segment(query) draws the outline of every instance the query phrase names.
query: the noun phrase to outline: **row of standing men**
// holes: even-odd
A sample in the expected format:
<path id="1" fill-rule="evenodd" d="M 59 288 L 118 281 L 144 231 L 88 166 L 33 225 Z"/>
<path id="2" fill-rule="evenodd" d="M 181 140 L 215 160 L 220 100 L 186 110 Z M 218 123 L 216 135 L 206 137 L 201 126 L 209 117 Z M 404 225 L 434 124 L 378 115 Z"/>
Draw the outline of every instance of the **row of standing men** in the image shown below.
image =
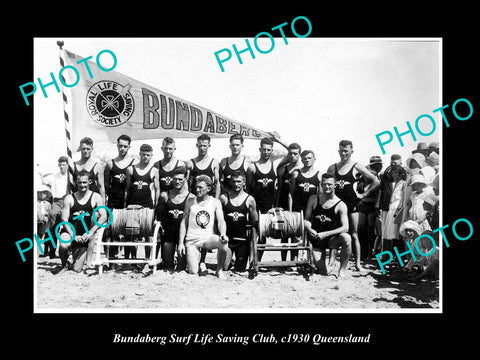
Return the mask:
<path id="1" fill-rule="evenodd" d="M 243 137 L 235 133 L 230 139 L 231 155 L 219 162 L 208 155 L 211 139 L 206 135 L 198 136 L 196 144 L 198 155 L 186 162 L 175 158 L 175 141 L 169 137 L 162 140 L 163 159 L 152 164 L 153 148 L 147 144 L 141 145 L 138 164 L 128 154 L 131 141 L 130 136 L 122 135 L 117 140 L 118 155 L 103 166 L 92 159 L 93 141 L 89 138 L 82 139 L 80 145 L 81 159 L 73 164 L 74 179 L 80 172 L 89 174 L 88 188 L 99 195 L 99 200 L 112 209 L 122 209 L 130 205 L 138 205 L 156 209 L 156 219 L 162 222 L 164 233 L 162 237 L 162 261 L 167 268 L 173 267 L 173 262 L 178 230 L 185 203 L 196 187 L 195 180 L 199 175 L 205 175 L 212 180 L 209 193 L 212 197 L 219 198 L 225 211 L 225 219 L 238 219 L 238 213 L 248 212 L 251 220 L 256 221 L 256 212 L 266 213 L 271 207 L 279 207 L 291 211 L 306 211 L 307 203 L 311 195 L 320 193 L 321 173 L 315 167 L 315 153 L 310 150 L 302 150 L 299 144 L 281 144 L 287 148 L 288 154 L 276 168 L 270 158 L 273 148 L 273 139 L 261 139 L 259 148 L 260 158 L 255 162 L 242 154 Z M 335 193 L 346 205 L 351 238 L 355 256 L 355 268 L 360 271 L 361 247 L 357 232 L 359 205 L 378 190 L 379 179 L 369 168 L 352 161 L 353 145 L 349 140 L 342 140 L 339 144 L 340 161 L 330 166 L 327 170 L 335 178 Z M 53 194 L 53 200 L 50 227 L 61 220 L 59 215 L 64 207 L 63 199 L 69 191 L 66 179 L 66 158 L 61 157 L 59 161 L 60 173 L 43 179 L 44 184 L 48 184 Z M 231 199 L 229 193 L 231 176 L 239 172 L 243 173 L 246 182 L 241 202 Z M 235 254 L 235 268 L 240 271 L 245 269 L 248 250 L 234 241 L 229 241 L 230 255 Z M 367 184 L 360 195 L 353 187 L 359 178 L 365 179 Z M 238 232 L 238 228 L 230 221 L 229 234 Z M 126 256 L 135 256 L 133 249 L 126 249 Z M 87 251 L 86 257 L 87 267 L 92 263 Z M 200 265 L 204 262 L 205 254 L 203 250 Z M 66 267 L 66 259 L 62 259 L 62 268 Z M 70 221 L 75 211 L 69 211 Z M 178 180 L 174 176 L 183 173 Z M 74 200 L 71 206 L 79 206 Z M 227 257 L 225 268 L 230 264 Z M 61 194 L 62 187 L 65 193 Z"/>

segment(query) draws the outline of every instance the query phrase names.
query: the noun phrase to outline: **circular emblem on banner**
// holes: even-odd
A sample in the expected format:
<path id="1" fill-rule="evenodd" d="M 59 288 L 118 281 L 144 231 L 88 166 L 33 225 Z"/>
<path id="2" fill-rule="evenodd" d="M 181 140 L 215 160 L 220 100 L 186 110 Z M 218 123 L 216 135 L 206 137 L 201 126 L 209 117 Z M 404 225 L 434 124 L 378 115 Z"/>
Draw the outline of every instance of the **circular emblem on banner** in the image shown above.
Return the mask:
<path id="1" fill-rule="evenodd" d="M 198 225 L 202 228 L 206 228 L 210 221 L 210 215 L 207 211 L 203 210 L 200 210 L 197 214 L 195 218 L 197 225 Z"/>
<path id="2" fill-rule="evenodd" d="M 86 95 L 86 103 L 87 111 L 92 119 L 97 123 L 104 126 L 111 127 L 118 126 L 128 121 L 134 112 L 134 99 L 130 91 L 131 85 L 129 84 L 122 85 L 114 81 L 108 80 L 102 80 L 92 85 L 89 89 Z"/>

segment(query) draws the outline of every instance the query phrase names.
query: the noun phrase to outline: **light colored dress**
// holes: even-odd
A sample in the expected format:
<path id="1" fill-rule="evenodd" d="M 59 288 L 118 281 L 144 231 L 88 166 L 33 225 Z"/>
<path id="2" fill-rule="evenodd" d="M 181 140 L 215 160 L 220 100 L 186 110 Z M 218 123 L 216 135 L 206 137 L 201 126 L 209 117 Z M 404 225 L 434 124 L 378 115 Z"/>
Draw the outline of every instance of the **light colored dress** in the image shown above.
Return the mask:
<path id="1" fill-rule="evenodd" d="M 395 223 L 395 215 L 402 204 L 403 194 L 405 187 L 406 181 L 400 179 L 394 186 L 390 200 L 388 212 L 384 213 L 385 214 L 382 220 L 382 239 L 399 239 L 399 225 Z"/>
<path id="2" fill-rule="evenodd" d="M 412 192 L 410 196 L 411 206 L 408 211 L 408 220 L 413 220 L 420 224 L 426 219 L 427 211 L 423 209 L 423 204 L 426 198 L 431 194 L 433 194 L 433 188 L 430 186 L 426 186 L 420 194 L 416 193 L 417 192 Z"/>

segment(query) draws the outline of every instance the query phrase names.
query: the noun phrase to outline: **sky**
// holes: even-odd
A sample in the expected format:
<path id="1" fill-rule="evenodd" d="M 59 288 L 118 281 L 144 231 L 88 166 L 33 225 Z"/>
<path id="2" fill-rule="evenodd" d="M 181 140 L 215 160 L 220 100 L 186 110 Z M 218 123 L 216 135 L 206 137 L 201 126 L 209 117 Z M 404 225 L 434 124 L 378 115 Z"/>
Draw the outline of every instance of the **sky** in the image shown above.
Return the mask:
<path id="1" fill-rule="evenodd" d="M 354 149 L 353 160 L 367 165 L 371 156 L 380 155 L 384 163 L 388 163 L 391 155 L 397 152 L 406 160 L 418 143 L 440 141 L 442 128 L 440 114 L 431 112 L 441 106 L 441 38 L 392 38 L 288 38 L 288 46 L 281 38 L 275 38 L 275 46 L 269 54 L 261 54 L 254 49 L 256 58 L 252 59 L 248 52 L 242 54 L 243 65 L 234 56 L 223 64 L 225 71 L 221 71 L 213 53 L 227 47 L 233 52 L 232 43 L 243 49 L 245 38 L 59 38 L 34 38 L 34 79 L 41 78 L 46 83 L 52 71 L 57 78 L 60 67 L 57 40 L 65 41 L 64 48 L 83 57 L 93 56 L 93 61 L 100 50 L 109 49 L 115 53 L 117 60 L 116 71 L 220 114 L 266 131 L 276 131 L 286 143 L 297 142 L 305 149 L 313 150 L 316 155 L 316 168 L 324 172 L 330 164 L 338 161 L 338 142 L 344 138 L 353 141 Z M 49 98 L 44 97 L 39 87 L 34 96 L 34 172 L 57 172 L 57 157 L 66 154 L 62 96 L 51 86 L 46 89 Z M 426 138 L 418 134 L 416 143 L 409 135 L 403 137 L 404 147 L 396 140 L 386 146 L 386 155 L 382 153 L 374 135 L 384 131 L 392 131 L 395 125 L 402 131 L 407 130 L 406 120 L 414 126 L 416 117 L 429 113 L 437 122 L 437 131 Z M 176 156 L 184 160 L 197 156 L 194 139 L 177 139 Z M 210 154 L 219 160 L 230 154 L 228 139 L 213 139 Z M 154 148 L 154 159 L 161 159 L 161 140 L 140 140 L 132 143 L 130 154 L 137 154 L 141 143 L 150 143 Z M 116 157 L 116 149 L 113 143 L 95 147 L 94 156 Z M 243 152 L 254 159 L 258 158 L 259 140 L 246 140 Z M 259 47 L 267 50 L 271 40 L 260 38 Z M 282 146 L 275 144 L 275 149 L 285 151 Z M 426 122 L 421 128 L 431 129 Z"/>

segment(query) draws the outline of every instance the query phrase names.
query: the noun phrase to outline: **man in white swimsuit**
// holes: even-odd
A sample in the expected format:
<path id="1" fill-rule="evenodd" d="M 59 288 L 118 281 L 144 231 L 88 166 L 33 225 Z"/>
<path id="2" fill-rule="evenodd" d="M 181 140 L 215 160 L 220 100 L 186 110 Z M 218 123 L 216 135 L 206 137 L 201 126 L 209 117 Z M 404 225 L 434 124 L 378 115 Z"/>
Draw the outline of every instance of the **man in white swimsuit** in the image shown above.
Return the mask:
<path id="1" fill-rule="evenodd" d="M 198 274 L 201 249 L 218 249 L 217 256 L 217 263 L 216 276 L 220 278 L 225 278 L 223 270 L 228 248 L 228 238 L 226 235 L 226 226 L 222 209 L 222 205 L 218 199 L 208 194 L 212 187 L 212 181 L 210 177 L 206 175 L 199 175 L 195 180 L 195 197 L 188 199 L 185 205 L 184 215 L 179 230 L 179 235 L 178 256 L 186 255 L 187 265 L 187 272 L 191 274 Z M 214 226 L 216 222 L 220 236 L 214 233 Z"/>

